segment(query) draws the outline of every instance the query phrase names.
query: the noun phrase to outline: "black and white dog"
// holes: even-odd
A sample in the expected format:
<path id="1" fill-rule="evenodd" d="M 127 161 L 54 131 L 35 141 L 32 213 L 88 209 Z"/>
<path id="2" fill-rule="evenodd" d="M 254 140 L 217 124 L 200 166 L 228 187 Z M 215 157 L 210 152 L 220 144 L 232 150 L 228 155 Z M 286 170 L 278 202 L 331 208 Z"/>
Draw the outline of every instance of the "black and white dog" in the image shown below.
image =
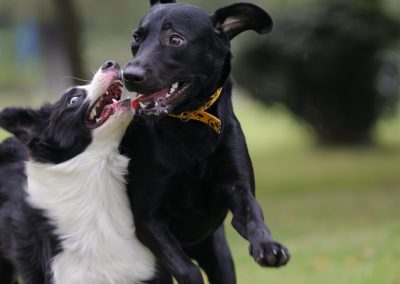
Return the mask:
<path id="1" fill-rule="evenodd" d="M 38 110 L 18 108 L 7 108 L 0 113 L 0 126 L 14 134 L 18 140 L 12 138 L 0 145 L 0 283 L 11 284 L 15 275 L 20 275 L 24 284 L 123 284 L 142 283 L 152 278 L 155 272 L 155 260 L 151 252 L 136 239 L 133 218 L 126 192 L 125 176 L 127 172 L 128 158 L 119 154 L 118 147 L 124 133 L 134 114 L 130 106 L 130 100 L 121 100 L 122 87 L 120 67 L 114 61 L 108 61 L 100 68 L 89 85 L 71 88 L 56 103 L 46 105 Z"/>
<path id="2" fill-rule="evenodd" d="M 238 3 L 218 9 L 213 15 L 208 15 L 198 7 L 169 0 L 150 0 L 152 6 L 133 33 L 131 48 L 134 57 L 123 70 L 127 90 L 141 94 L 134 102 L 140 109 L 141 121 L 131 124 L 120 148 L 135 160 L 129 172 L 129 191 L 136 224 L 138 238 L 148 247 L 180 284 L 203 284 L 203 278 L 193 259 L 206 271 L 210 284 L 232 284 L 236 282 L 232 258 L 225 238 L 223 224 L 229 210 L 233 214 L 232 224 L 239 234 L 249 241 L 250 253 L 256 262 L 262 266 L 277 267 L 285 265 L 291 256 L 285 247 L 274 241 L 268 228 L 264 222 L 262 210 L 255 198 L 255 183 L 252 165 L 248 152 L 244 135 L 239 122 L 234 113 L 231 99 L 232 83 L 230 76 L 231 58 L 230 41 L 243 31 L 253 30 L 262 35 L 272 30 L 272 20 L 266 11 L 255 5 L 247 3 Z M 171 278 L 166 276 L 162 283 L 171 283 Z"/>

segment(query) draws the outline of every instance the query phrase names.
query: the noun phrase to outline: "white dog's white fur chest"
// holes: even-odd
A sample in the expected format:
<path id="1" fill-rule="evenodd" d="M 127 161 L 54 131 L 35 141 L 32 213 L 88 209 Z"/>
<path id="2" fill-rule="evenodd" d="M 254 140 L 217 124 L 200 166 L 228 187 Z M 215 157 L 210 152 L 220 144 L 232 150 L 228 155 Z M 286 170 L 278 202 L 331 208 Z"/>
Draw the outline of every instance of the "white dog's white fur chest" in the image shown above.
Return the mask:
<path id="1" fill-rule="evenodd" d="M 56 234 L 61 238 L 62 250 L 52 261 L 51 266 L 54 284 L 127 284 L 140 283 L 151 278 L 155 271 L 155 261 L 152 253 L 135 238 L 133 218 L 127 195 L 124 177 L 127 172 L 128 159 L 118 153 L 117 144 L 111 145 L 92 143 L 83 153 L 68 161 L 57 165 L 40 164 L 28 162 L 27 167 L 28 184 L 27 188 L 28 202 L 33 206 L 43 210 L 56 227 Z"/>

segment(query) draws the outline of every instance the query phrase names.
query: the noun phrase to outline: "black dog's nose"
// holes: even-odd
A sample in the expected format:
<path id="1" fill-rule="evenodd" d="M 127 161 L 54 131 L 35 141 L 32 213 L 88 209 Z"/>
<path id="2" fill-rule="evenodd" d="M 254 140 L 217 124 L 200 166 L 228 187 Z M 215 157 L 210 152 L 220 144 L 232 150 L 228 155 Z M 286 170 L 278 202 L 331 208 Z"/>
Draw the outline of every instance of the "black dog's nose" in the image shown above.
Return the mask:
<path id="1" fill-rule="evenodd" d="M 120 69 L 120 68 L 119 64 L 115 61 L 111 60 L 106 61 L 102 66 L 101 69 L 104 70 L 111 68 Z"/>
<path id="2" fill-rule="evenodd" d="M 130 66 L 124 69 L 123 76 L 126 81 L 133 83 L 138 83 L 144 81 L 145 77 L 145 70 L 139 67 L 135 66 Z"/>

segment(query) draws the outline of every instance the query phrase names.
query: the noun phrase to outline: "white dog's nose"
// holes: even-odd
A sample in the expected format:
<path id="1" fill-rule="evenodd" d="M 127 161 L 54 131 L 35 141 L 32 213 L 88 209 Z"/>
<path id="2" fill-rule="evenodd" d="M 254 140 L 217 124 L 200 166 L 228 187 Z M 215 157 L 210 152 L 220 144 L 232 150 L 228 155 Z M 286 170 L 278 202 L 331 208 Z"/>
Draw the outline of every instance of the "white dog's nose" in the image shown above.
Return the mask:
<path id="1" fill-rule="evenodd" d="M 104 64 L 103 64 L 101 68 L 102 70 L 106 70 L 110 68 L 120 69 L 120 68 L 119 64 L 115 61 L 111 60 L 106 61 Z"/>

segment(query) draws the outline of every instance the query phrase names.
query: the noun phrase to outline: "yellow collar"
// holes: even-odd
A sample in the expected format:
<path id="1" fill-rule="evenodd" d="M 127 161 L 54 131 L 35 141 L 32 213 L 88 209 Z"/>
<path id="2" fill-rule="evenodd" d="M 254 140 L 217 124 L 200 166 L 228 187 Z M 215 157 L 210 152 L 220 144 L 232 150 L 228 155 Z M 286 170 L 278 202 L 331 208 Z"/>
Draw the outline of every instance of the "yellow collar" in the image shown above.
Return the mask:
<path id="1" fill-rule="evenodd" d="M 209 108 L 217 101 L 220 96 L 222 92 L 222 87 L 220 87 L 210 98 L 210 99 L 205 105 L 201 106 L 198 110 L 186 112 L 182 112 L 180 115 L 169 114 L 170 117 L 178 118 L 185 122 L 191 120 L 196 120 L 204 123 L 210 126 L 216 133 L 220 134 L 221 132 L 221 124 L 222 126 L 221 120 L 206 111 Z"/>

